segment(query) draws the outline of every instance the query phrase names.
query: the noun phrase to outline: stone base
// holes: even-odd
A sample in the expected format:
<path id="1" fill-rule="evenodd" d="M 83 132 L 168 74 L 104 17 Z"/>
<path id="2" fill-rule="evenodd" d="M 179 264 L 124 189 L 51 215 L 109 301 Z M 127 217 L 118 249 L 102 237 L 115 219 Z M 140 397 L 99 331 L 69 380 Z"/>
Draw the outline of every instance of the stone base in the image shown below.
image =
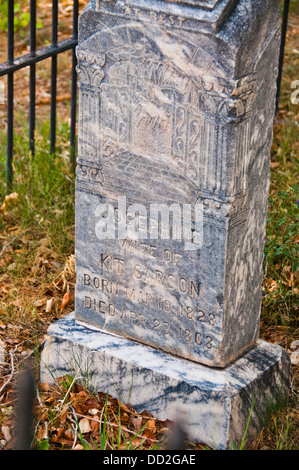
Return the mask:
<path id="1" fill-rule="evenodd" d="M 47 340 L 41 358 L 41 382 L 53 383 L 55 379 L 68 373 L 83 381 L 88 388 L 108 393 L 116 398 L 120 397 L 123 403 L 131 403 L 139 412 L 145 409 L 161 420 L 165 418 L 181 422 L 185 428 L 189 440 L 196 442 L 204 442 L 216 449 L 226 449 L 234 444 L 238 446 L 242 440 L 251 409 L 253 410 L 247 435 L 247 442 L 255 434 L 263 423 L 268 406 L 283 398 L 288 391 L 290 370 L 288 357 L 285 351 L 279 346 L 260 340 L 247 354 L 224 369 L 215 369 L 174 356 L 133 341 L 114 335 L 88 329 L 76 321 L 74 313 L 64 317 L 49 327 Z"/>

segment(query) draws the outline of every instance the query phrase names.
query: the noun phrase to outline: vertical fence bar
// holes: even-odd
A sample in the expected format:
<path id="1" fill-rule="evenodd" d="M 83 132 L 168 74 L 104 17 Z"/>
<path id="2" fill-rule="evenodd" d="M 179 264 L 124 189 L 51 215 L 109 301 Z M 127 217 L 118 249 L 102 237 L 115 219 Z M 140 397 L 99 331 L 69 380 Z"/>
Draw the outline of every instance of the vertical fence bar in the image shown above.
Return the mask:
<path id="1" fill-rule="evenodd" d="M 6 176 L 7 190 L 8 192 L 12 189 L 13 170 L 12 166 L 13 152 L 13 72 L 9 72 L 7 79 L 7 157 Z M 9 0 L 8 3 L 8 61 L 9 65 L 13 64 L 14 60 L 14 0 Z"/>
<path id="2" fill-rule="evenodd" d="M 7 62 L 0 65 L 0 77 L 7 75 L 7 150 L 6 173 L 7 192 L 11 191 L 13 179 L 13 132 L 14 110 L 14 72 L 24 67 L 28 66 L 30 70 L 29 85 L 29 93 L 30 97 L 29 110 L 29 150 L 33 157 L 35 148 L 36 106 L 36 63 L 51 56 L 51 98 L 50 121 L 50 154 L 54 154 L 56 145 L 56 113 L 57 107 L 56 103 L 57 93 L 57 58 L 58 54 L 67 50 L 72 50 L 72 74 L 71 97 L 71 125 L 70 134 L 71 156 L 70 155 L 71 164 L 75 163 L 76 124 L 77 102 L 77 78 L 76 69 L 77 61 L 75 52 L 75 48 L 78 40 L 78 20 L 79 0 L 73 0 L 73 27 L 72 38 L 69 38 L 69 45 L 63 41 L 58 43 L 58 0 L 52 0 L 52 41 L 51 46 L 46 46 L 47 51 L 40 57 L 36 48 L 36 18 L 37 0 L 30 0 L 30 53 L 15 60 L 14 55 L 14 0 L 6 0 L 7 4 Z"/>
<path id="3" fill-rule="evenodd" d="M 76 118 L 77 96 L 77 76 L 76 69 L 77 61 L 75 47 L 72 50 L 72 76 L 71 81 L 72 79 L 71 92 L 71 116 L 70 139 L 70 144 L 71 148 L 70 155 L 70 162 L 73 167 L 75 163 L 75 148 L 76 138 L 75 140 L 76 132 Z M 78 37 L 78 0 L 73 0 L 73 29 L 72 38 L 77 41 Z"/>
<path id="4" fill-rule="evenodd" d="M 52 57 L 51 70 L 51 92 L 50 125 L 50 153 L 52 156 L 55 152 L 56 134 L 56 110 L 57 78 L 57 56 L 55 53 Z M 52 46 L 54 49 L 57 45 L 57 38 L 58 16 L 58 0 L 52 0 Z"/>
<path id="5" fill-rule="evenodd" d="M 278 111 L 278 106 L 280 93 L 282 74 L 283 68 L 283 64 L 285 48 L 285 42 L 287 29 L 290 0 L 284 0 L 283 17 L 282 21 L 281 36 L 281 42 L 279 59 L 278 74 L 277 85 L 276 106 L 276 115 Z"/>
<path id="6" fill-rule="evenodd" d="M 33 63 L 30 67 L 30 93 L 29 116 L 29 150 L 33 158 L 34 154 L 34 150 L 35 144 L 34 140 L 35 128 L 35 101 L 36 79 L 36 67 Z M 36 0 L 30 0 L 30 55 L 35 57 L 36 43 Z"/>

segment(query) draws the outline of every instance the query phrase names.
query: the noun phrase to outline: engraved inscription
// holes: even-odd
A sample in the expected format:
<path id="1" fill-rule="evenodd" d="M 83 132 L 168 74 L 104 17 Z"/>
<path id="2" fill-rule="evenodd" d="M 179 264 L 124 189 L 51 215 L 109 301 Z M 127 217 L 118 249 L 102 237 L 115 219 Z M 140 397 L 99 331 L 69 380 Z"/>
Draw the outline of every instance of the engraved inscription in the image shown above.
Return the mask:
<path id="1" fill-rule="evenodd" d="M 215 328 L 217 324 L 216 313 L 207 312 L 200 308 L 201 295 L 200 290 L 200 281 L 189 278 L 181 273 L 182 263 L 182 254 L 167 248 L 159 248 L 152 244 L 135 240 L 120 240 L 118 243 L 120 251 L 116 256 L 109 253 L 100 253 L 98 265 L 98 273 L 86 271 L 78 275 L 78 287 L 82 291 L 80 296 L 84 310 L 97 317 L 98 321 L 104 325 L 122 322 L 125 328 L 139 328 L 151 333 L 159 343 L 159 338 L 164 338 L 168 341 L 178 341 L 184 345 L 191 345 L 195 348 L 211 350 L 214 345 Z M 133 260 L 138 253 L 138 262 Z M 146 260 L 151 260 L 153 265 L 148 264 Z"/>
<path id="2" fill-rule="evenodd" d="M 164 0 L 159 3 L 159 11 L 142 4 L 135 0 L 126 0 L 121 2 L 121 5 L 114 7 L 115 3 L 119 3 L 112 0 L 96 0 L 96 10 L 107 12 L 105 6 L 108 1 L 109 9 L 119 15 L 121 7 L 121 16 L 123 16 L 164 26 L 180 28 L 191 28 L 198 29 L 198 22 L 203 21 L 204 27 L 209 30 L 214 29 L 214 24 L 216 20 L 221 24 L 223 20 L 221 16 L 224 10 L 228 13 L 234 7 L 238 0 Z M 216 15 L 212 15 L 216 9 L 217 11 Z M 173 4 L 177 4 L 177 7 L 173 7 Z"/>
<path id="3" fill-rule="evenodd" d="M 143 329 L 151 330 L 159 336 L 160 335 L 168 336 L 180 341 L 187 343 L 193 343 L 198 347 L 211 349 L 214 345 L 213 341 L 212 330 L 207 334 L 205 330 L 198 331 L 194 330 L 193 324 L 190 328 L 183 328 L 177 324 L 173 325 L 170 322 L 164 321 L 160 318 L 158 319 L 145 316 L 139 311 L 129 309 L 124 307 L 120 309 L 117 309 L 114 303 L 108 301 L 107 299 L 103 300 L 100 298 L 89 295 L 85 295 L 83 301 L 83 308 L 101 315 L 105 318 L 109 317 L 109 322 L 113 318 L 122 320 L 125 323 L 129 323 L 137 325 Z M 141 291 L 139 294 L 139 299 L 143 298 Z M 197 324 L 194 328 L 200 328 Z M 210 326 L 215 323 L 210 322 Z M 132 296 L 128 297 L 132 300 Z M 139 305 L 136 302 L 136 307 Z M 171 312 L 175 315 L 174 311 Z M 118 293 L 118 288 L 116 290 Z"/>
<path id="4" fill-rule="evenodd" d="M 141 10 L 137 8 L 126 6 L 124 13 L 126 17 L 142 19 L 146 15 L 148 20 L 159 25 L 168 26 L 173 27 L 171 26 L 182 27 L 184 20 L 186 19 L 176 15 L 167 14 L 151 10 Z"/>

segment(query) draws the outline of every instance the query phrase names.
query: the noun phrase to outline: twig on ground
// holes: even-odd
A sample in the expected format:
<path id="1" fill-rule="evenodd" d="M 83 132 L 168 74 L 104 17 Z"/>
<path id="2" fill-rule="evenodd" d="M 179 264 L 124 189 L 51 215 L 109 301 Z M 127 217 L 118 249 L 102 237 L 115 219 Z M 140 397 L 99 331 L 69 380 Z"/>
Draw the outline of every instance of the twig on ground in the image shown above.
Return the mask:
<path id="1" fill-rule="evenodd" d="M 118 428 L 120 427 L 123 431 L 127 432 L 130 434 L 136 435 L 137 434 L 136 431 L 132 431 L 125 427 L 115 423 L 111 423 L 111 421 L 109 424 L 111 427 Z M 90 417 L 79 413 L 75 413 L 77 418 L 78 417 L 87 418 L 87 419 L 103 424 L 105 423 L 104 420 L 99 420 L 93 417 Z M 157 443 L 160 441 L 144 436 L 141 438 L 149 441 L 153 443 Z"/>
<path id="2" fill-rule="evenodd" d="M 14 363 L 13 352 L 15 351 L 10 351 L 9 353 L 11 360 L 11 373 L 7 381 L 5 381 L 0 390 L 0 395 L 2 392 L 11 380 L 14 374 Z"/>
<path id="3" fill-rule="evenodd" d="M 76 419 L 73 419 L 72 418 L 69 414 L 68 416 L 69 420 L 75 424 L 74 435 L 74 439 L 72 447 L 73 450 L 77 442 L 78 427 L 78 423 Z M 75 416 L 75 418 L 76 418 L 75 412 L 73 408 L 74 407 L 70 407 L 72 411 L 72 412 Z"/>

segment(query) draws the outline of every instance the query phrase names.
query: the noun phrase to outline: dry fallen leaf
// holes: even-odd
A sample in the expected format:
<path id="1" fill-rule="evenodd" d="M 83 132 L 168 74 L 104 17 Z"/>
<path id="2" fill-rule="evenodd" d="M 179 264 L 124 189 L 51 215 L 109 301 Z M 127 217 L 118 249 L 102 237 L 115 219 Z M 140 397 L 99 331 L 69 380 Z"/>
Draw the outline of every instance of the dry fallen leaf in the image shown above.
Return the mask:
<path id="1" fill-rule="evenodd" d="M 98 406 L 98 401 L 94 398 L 88 398 L 87 400 L 86 398 L 85 405 L 92 408 L 97 408 Z"/>
<path id="2" fill-rule="evenodd" d="M 142 422 L 142 417 L 140 416 L 136 417 L 134 417 L 131 419 L 131 423 L 132 423 L 136 432 L 139 432 L 141 428 Z"/>
<path id="3" fill-rule="evenodd" d="M 2 425 L 2 429 L 1 429 L 5 439 L 7 442 L 11 441 L 12 437 L 11 435 L 9 426 Z"/>
<path id="4" fill-rule="evenodd" d="M 84 450 L 84 447 L 80 444 L 76 444 L 76 446 L 72 449 L 75 450 Z"/>
<path id="5" fill-rule="evenodd" d="M 2 259 L 0 261 L 0 267 L 4 267 L 9 264 L 12 259 L 13 258 L 9 255 L 2 257 Z"/>
<path id="6" fill-rule="evenodd" d="M 90 423 L 92 433 L 94 433 L 94 434 L 98 432 L 99 432 L 100 427 L 100 423 L 98 421 L 94 420 L 93 419 Z"/>
<path id="7" fill-rule="evenodd" d="M 290 346 L 291 349 L 294 350 L 298 348 L 299 348 L 299 340 L 296 340 L 292 341 L 292 342 Z"/>
<path id="8" fill-rule="evenodd" d="M 120 406 L 121 410 L 129 414 L 131 413 L 131 411 L 127 406 L 122 403 L 120 403 Z"/>
<path id="9" fill-rule="evenodd" d="M 123 412 L 122 415 L 122 422 L 127 423 L 129 420 L 129 415 L 125 412 Z"/>
<path id="10" fill-rule="evenodd" d="M 71 296 L 70 291 L 69 291 L 65 293 L 63 297 L 60 309 L 60 311 L 62 311 L 70 301 L 71 300 Z"/>
<path id="11" fill-rule="evenodd" d="M 14 345 L 20 343 L 21 340 L 16 338 L 7 338 L 5 339 L 6 343 L 7 343 L 11 345 Z"/>
<path id="12" fill-rule="evenodd" d="M 60 422 L 61 424 L 65 424 L 67 418 L 68 410 L 69 412 L 69 407 L 67 406 L 65 406 L 61 412 L 59 418 L 60 416 Z"/>
<path id="13" fill-rule="evenodd" d="M 157 441 L 154 434 L 151 430 L 146 428 L 146 430 L 145 428 L 142 434 L 142 436 L 148 438 L 146 439 L 152 440 L 157 442 Z"/>
<path id="14" fill-rule="evenodd" d="M 43 299 L 38 300 L 33 303 L 33 306 L 36 307 L 41 307 L 45 305 L 46 305 L 47 301 L 47 298 L 43 298 Z"/>
<path id="15" fill-rule="evenodd" d="M 142 443 L 143 445 L 143 441 L 142 438 L 134 438 L 133 442 L 132 443 L 133 447 L 133 451 L 134 449 L 138 449 L 141 445 Z"/>
<path id="16" fill-rule="evenodd" d="M 90 432 L 91 430 L 91 428 L 90 424 L 89 419 L 85 418 L 82 418 L 79 422 L 79 426 L 82 434 L 85 434 Z"/>
<path id="17" fill-rule="evenodd" d="M 72 431 L 69 427 L 68 429 L 64 430 L 63 434 L 65 438 L 72 440 L 74 439 L 75 435 L 73 431 L 73 429 Z"/>
<path id="18" fill-rule="evenodd" d="M 148 422 L 146 427 L 151 430 L 154 431 L 156 430 L 156 420 L 154 419 L 150 419 L 152 420 L 148 420 L 150 421 Z"/>
<path id="19" fill-rule="evenodd" d="M 42 412 L 41 416 L 40 414 L 39 422 L 42 423 L 46 421 L 48 421 L 49 417 L 49 414 L 47 409 L 46 411 Z"/>
<path id="20" fill-rule="evenodd" d="M 292 287 L 294 284 L 294 275 L 292 271 L 290 274 L 290 278 L 288 283 L 289 287 Z"/>
<path id="21" fill-rule="evenodd" d="M 76 394 L 75 402 L 76 400 L 77 403 L 86 401 L 88 399 L 88 395 L 86 391 L 83 390 L 79 392 Z"/>
<path id="22" fill-rule="evenodd" d="M 39 429 L 37 437 L 39 442 L 45 439 L 48 439 L 49 435 L 48 434 L 48 424 L 46 421 L 45 426 L 46 427 L 41 426 Z"/>
<path id="23" fill-rule="evenodd" d="M 43 391 L 47 391 L 51 390 L 51 386 L 47 383 L 40 383 L 39 386 L 40 390 Z"/>
<path id="24" fill-rule="evenodd" d="M 52 441 L 56 443 L 56 442 L 64 446 L 72 446 L 73 442 L 72 440 L 61 437 L 52 437 Z"/>
<path id="25" fill-rule="evenodd" d="M 292 352 L 290 356 L 291 363 L 294 365 L 298 365 L 299 363 L 299 351 L 294 351 L 296 352 Z"/>
<path id="26" fill-rule="evenodd" d="M 55 397 L 50 397 L 46 399 L 45 402 L 45 403 L 49 405 L 50 404 L 54 402 L 55 401 Z"/>
<path id="27" fill-rule="evenodd" d="M 0 208 L 0 211 L 4 213 L 5 215 L 8 213 L 7 210 L 9 208 L 15 203 L 17 202 L 19 197 L 18 195 L 19 194 L 15 192 L 7 195 L 6 195 L 3 203 Z"/>
<path id="28" fill-rule="evenodd" d="M 52 299 L 47 299 L 46 306 L 46 313 L 51 313 L 55 300 L 54 298 L 50 298 Z"/>
<path id="29" fill-rule="evenodd" d="M 269 289 L 270 292 L 272 292 L 276 290 L 277 288 L 277 284 L 275 280 L 272 280 L 268 289 Z"/>

